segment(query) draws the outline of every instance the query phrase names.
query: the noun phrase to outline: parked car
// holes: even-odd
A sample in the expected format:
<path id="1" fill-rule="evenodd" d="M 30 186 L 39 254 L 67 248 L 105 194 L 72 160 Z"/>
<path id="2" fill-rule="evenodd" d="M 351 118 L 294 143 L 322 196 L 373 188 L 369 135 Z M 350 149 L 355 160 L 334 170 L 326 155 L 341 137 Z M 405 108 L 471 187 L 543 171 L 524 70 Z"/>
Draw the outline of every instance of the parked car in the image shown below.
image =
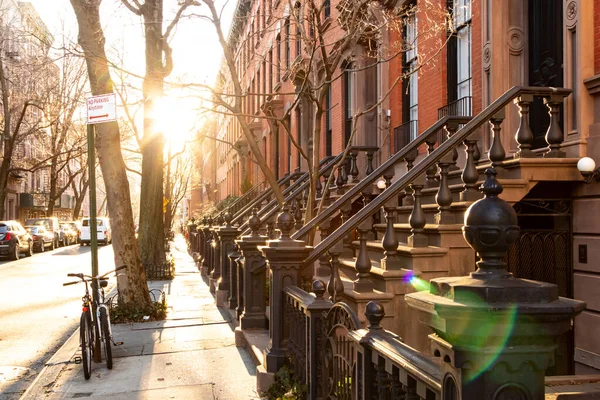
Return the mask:
<path id="1" fill-rule="evenodd" d="M 53 248 L 59 247 L 60 239 L 59 235 L 60 227 L 59 223 L 58 218 L 54 217 L 46 217 L 42 218 L 34 218 L 26 219 L 25 224 L 27 226 L 41 225 L 45 227 L 47 231 L 53 234 L 54 245 Z"/>
<path id="2" fill-rule="evenodd" d="M 97 219 L 97 239 L 98 243 L 102 243 L 106 245 L 112 242 L 112 234 L 110 224 L 110 220 L 107 218 L 101 217 Z M 91 238 L 90 233 L 89 218 L 82 219 L 80 238 L 80 243 L 82 246 L 86 244 L 90 245 Z"/>
<path id="3" fill-rule="evenodd" d="M 40 225 L 35 225 L 31 226 L 26 226 L 25 229 L 28 230 L 33 240 L 34 246 L 34 250 L 41 252 L 44 252 L 47 246 L 51 250 L 55 249 L 54 233 L 47 230 L 44 226 Z"/>
<path id="4" fill-rule="evenodd" d="M 18 221 L 0 221 L 0 256 L 7 256 L 12 260 L 17 260 L 20 258 L 20 254 L 23 253 L 27 256 L 31 256 L 33 253 L 33 240 L 31 236 L 22 226 Z"/>
<path id="5" fill-rule="evenodd" d="M 61 246 L 68 246 L 75 243 L 78 239 L 78 235 L 76 231 L 72 227 L 69 223 L 61 223 L 59 233 L 59 239 Z"/>
<path id="6" fill-rule="evenodd" d="M 65 223 L 70 225 L 73 231 L 76 235 L 75 240 L 78 244 L 81 231 L 80 226 L 81 228 L 81 222 L 79 221 L 67 221 L 69 222 L 65 222 Z"/>

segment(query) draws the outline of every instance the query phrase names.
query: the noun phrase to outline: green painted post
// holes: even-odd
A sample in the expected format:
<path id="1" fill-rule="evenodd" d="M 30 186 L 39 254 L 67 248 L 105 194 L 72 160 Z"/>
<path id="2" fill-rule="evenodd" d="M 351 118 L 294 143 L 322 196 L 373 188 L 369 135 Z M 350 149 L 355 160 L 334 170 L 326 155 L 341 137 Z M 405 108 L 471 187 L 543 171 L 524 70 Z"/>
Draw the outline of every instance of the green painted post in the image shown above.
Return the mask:
<path id="1" fill-rule="evenodd" d="M 94 125 L 88 123 L 87 128 L 88 160 L 89 182 L 89 221 L 92 271 L 91 275 L 95 277 L 99 274 L 98 269 L 98 254 L 97 231 L 96 208 L 96 191 L 95 168 L 95 162 Z M 95 336 L 94 351 L 94 362 L 101 362 L 101 352 L 100 335 L 96 328 Z M 97 284 L 92 283 L 92 290 L 94 303 L 98 304 L 99 300 L 98 295 Z M 97 327 L 97 323 L 94 325 Z M 96 311 L 94 307 L 94 312 Z"/>

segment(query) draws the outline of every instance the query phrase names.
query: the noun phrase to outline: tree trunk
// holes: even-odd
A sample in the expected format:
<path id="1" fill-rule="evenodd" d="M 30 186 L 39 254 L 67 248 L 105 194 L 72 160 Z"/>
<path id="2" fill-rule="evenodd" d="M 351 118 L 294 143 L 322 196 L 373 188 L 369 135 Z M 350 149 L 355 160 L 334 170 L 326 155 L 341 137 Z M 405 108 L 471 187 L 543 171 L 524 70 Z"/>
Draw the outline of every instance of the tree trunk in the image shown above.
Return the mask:
<path id="1" fill-rule="evenodd" d="M 163 64 L 163 35 L 162 31 L 163 17 L 163 0 L 145 0 L 143 12 L 145 30 L 146 58 L 146 73 L 143 84 L 144 110 L 144 136 L 141 144 L 142 160 L 142 171 L 140 201 L 139 240 L 142 263 L 147 271 L 163 268 L 166 263 L 166 258 L 164 246 L 163 191 L 164 140 L 162 132 L 158 132 L 155 125 L 156 109 L 157 102 L 164 94 L 164 84 L 165 68 Z"/>
<path id="2" fill-rule="evenodd" d="M 96 125 L 96 146 L 100 165 L 105 183 L 109 214 L 114 228 L 112 237 L 116 266 L 124 265 L 128 266 L 126 277 L 120 275 L 118 279 L 119 303 L 138 307 L 145 306 L 151 302 L 144 270 L 141 264 L 139 250 L 136 242 L 129 187 L 120 145 L 120 132 L 117 122 L 110 122 Z M 70 0 L 79 24 L 79 43 L 84 51 L 92 93 L 94 95 L 113 93 L 113 84 L 111 80 L 104 48 L 105 40 L 100 22 L 99 9 L 101 0 Z"/>
<path id="3" fill-rule="evenodd" d="M 56 163 L 57 165 L 56 157 L 53 156 L 50 169 L 50 189 L 48 195 L 48 202 L 46 214 L 47 217 L 52 217 L 54 209 L 56 203 L 57 181 L 58 177 L 56 172 L 57 168 Z"/>
<path id="4" fill-rule="evenodd" d="M 74 197 L 75 197 L 75 201 L 73 211 L 73 220 L 77 220 L 80 218 L 82 206 L 85 198 L 85 195 L 87 191 L 89 186 L 89 182 L 85 182 L 80 193 L 78 194 L 76 193 Z"/>

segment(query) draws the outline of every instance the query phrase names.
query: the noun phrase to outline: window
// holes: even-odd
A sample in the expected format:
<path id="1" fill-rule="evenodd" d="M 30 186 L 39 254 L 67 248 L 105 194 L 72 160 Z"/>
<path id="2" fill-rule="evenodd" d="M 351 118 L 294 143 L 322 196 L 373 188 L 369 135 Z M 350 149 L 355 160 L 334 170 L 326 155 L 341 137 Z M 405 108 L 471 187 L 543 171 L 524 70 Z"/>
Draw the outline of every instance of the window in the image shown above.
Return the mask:
<path id="1" fill-rule="evenodd" d="M 276 69 L 277 67 L 276 75 L 277 79 L 276 77 L 277 82 L 281 82 L 281 54 L 282 56 L 281 48 L 282 44 L 281 43 L 281 35 L 277 35 L 276 41 L 277 45 L 277 62 Z"/>
<path id="2" fill-rule="evenodd" d="M 471 0 L 454 0 L 450 4 L 455 32 L 450 38 L 448 45 L 448 104 L 456 102 L 456 106 L 452 107 L 452 115 L 471 115 L 472 79 L 471 50 Z"/>
<path id="3" fill-rule="evenodd" d="M 301 110 L 298 106 L 296 109 L 296 114 L 297 122 L 296 126 L 297 130 L 297 145 L 302 148 L 302 114 Z M 300 151 L 298 148 L 297 153 L 297 168 L 300 169 L 301 165 L 301 160 Z"/>
<path id="4" fill-rule="evenodd" d="M 289 69 L 290 65 L 291 51 L 290 39 L 291 41 L 290 34 L 290 21 L 289 17 L 288 17 L 285 22 L 284 28 L 286 37 L 286 69 Z"/>
<path id="5" fill-rule="evenodd" d="M 300 3 L 298 3 L 297 8 L 298 6 L 297 10 L 296 19 L 297 17 L 296 26 L 296 57 L 300 57 L 301 54 L 302 38 L 301 26 L 302 22 L 302 15 Z"/>
<path id="6" fill-rule="evenodd" d="M 418 32 L 417 17 L 415 13 L 412 13 L 406 17 L 405 36 L 405 59 L 404 68 L 405 72 L 410 74 L 407 81 L 408 87 L 404 92 L 405 94 L 403 100 L 405 106 L 403 112 L 403 118 L 404 122 L 418 121 Z M 410 140 L 416 138 L 418 131 L 418 127 L 417 122 L 410 123 Z"/>
<path id="7" fill-rule="evenodd" d="M 268 58 L 269 68 L 269 93 L 272 94 L 273 90 L 274 69 L 273 51 L 272 47 L 269 52 Z"/>
<path id="8" fill-rule="evenodd" d="M 291 132 L 286 132 L 288 138 L 287 149 L 288 162 L 287 169 L 288 173 L 291 173 L 292 169 L 291 170 L 292 162 L 292 149 Z M 290 117 L 289 115 L 286 119 L 286 124 L 289 130 L 291 131 L 291 122 Z"/>
<path id="9" fill-rule="evenodd" d="M 263 61 L 262 64 L 262 95 L 261 93 L 262 102 L 266 102 L 267 92 L 267 88 L 266 84 L 267 78 L 267 74 L 266 61 Z"/>
<path id="10" fill-rule="evenodd" d="M 325 144 L 326 156 L 332 156 L 332 109 L 331 111 L 332 105 L 331 87 L 330 85 L 326 95 L 326 142 Z"/>
<path id="11" fill-rule="evenodd" d="M 346 146 L 350 140 L 352 129 L 353 108 L 354 78 L 354 73 L 350 70 L 351 66 L 347 66 L 343 73 L 344 95 L 344 119 L 345 123 L 344 128 L 344 133 L 345 137 L 344 146 Z"/>
<path id="12" fill-rule="evenodd" d="M 331 9 L 330 0 L 325 0 L 323 4 L 324 16 L 325 19 L 329 18 L 331 13 Z"/>

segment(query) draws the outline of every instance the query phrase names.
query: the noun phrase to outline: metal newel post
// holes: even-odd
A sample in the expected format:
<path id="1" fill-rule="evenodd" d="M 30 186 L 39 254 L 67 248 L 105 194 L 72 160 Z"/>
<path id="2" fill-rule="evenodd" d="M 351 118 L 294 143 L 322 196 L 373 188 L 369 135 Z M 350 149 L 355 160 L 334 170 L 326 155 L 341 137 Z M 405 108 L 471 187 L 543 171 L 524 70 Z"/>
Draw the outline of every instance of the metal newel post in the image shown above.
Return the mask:
<path id="1" fill-rule="evenodd" d="M 98 276 L 98 258 L 97 235 L 96 204 L 95 162 L 94 125 L 88 123 L 87 128 L 88 156 L 89 188 L 89 202 L 90 206 L 89 213 L 91 257 L 92 276 Z M 99 332 L 96 332 L 94 346 L 94 362 L 101 362 L 101 348 Z M 92 285 L 93 300 L 96 305 L 99 302 L 97 286 L 97 282 L 93 281 Z"/>

